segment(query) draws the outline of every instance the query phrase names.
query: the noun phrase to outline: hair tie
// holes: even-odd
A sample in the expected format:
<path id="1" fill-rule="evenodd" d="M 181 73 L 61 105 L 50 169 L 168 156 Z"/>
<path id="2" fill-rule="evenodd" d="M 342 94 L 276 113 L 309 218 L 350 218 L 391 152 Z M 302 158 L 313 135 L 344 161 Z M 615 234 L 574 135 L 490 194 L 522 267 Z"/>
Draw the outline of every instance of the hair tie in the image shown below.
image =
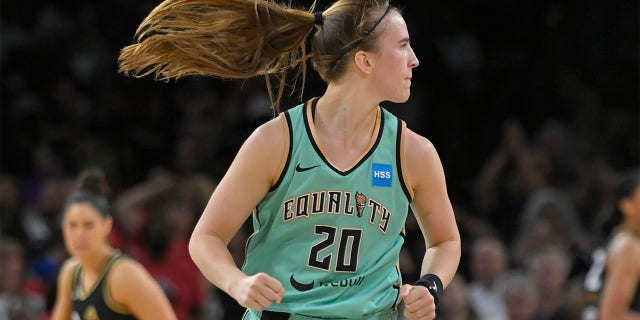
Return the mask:
<path id="1" fill-rule="evenodd" d="M 323 24 L 323 12 L 315 12 L 314 15 L 314 24 L 318 26 L 322 26 Z"/>
<path id="2" fill-rule="evenodd" d="M 364 36 L 368 36 L 374 32 L 374 31 L 384 18 L 389 12 L 391 8 L 391 6 L 389 2 L 384 12 L 380 18 L 374 23 L 372 27 L 364 32 Z"/>

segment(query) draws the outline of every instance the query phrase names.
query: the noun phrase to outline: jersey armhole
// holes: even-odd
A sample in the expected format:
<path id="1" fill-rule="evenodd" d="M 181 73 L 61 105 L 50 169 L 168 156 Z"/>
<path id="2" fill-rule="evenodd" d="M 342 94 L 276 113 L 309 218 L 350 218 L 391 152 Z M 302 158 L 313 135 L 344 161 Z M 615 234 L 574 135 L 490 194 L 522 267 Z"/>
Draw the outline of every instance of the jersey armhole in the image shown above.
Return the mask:
<path id="1" fill-rule="evenodd" d="M 131 314 L 130 310 L 123 304 L 116 301 L 115 300 L 112 294 L 111 287 L 111 279 L 112 272 L 116 265 L 122 262 L 125 258 L 121 256 L 110 262 L 109 268 L 106 272 L 103 287 L 103 296 L 105 304 L 109 308 L 113 311 L 120 314 L 126 315 Z"/>
<path id="2" fill-rule="evenodd" d="M 69 273 L 70 271 L 72 275 L 71 284 L 71 290 L 72 296 L 75 296 L 82 297 L 83 293 L 79 289 L 80 278 L 81 268 L 81 264 L 78 262 L 76 265 L 71 268 L 70 267 Z"/>
<path id="3" fill-rule="evenodd" d="M 407 164 L 406 166 L 405 145 L 406 143 L 405 138 L 407 129 L 406 128 L 406 123 L 402 120 L 398 119 L 397 140 L 396 146 L 397 156 L 397 162 L 399 169 L 399 180 L 406 197 L 411 203 L 414 196 L 412 188 L 410 188 L 411 184 L 410 177 L 406 172 Z"/>
<path id="4" fill-rule="evenodd" d="M 285 146 L 281 161 L 278 170 L 278 178 L 271 188 L 270 188 L 269 192 L 273 191 L 279 186 L 283 179 L 289 165 L 292 151 L 293 137 L 291 121 L 289 111 L 285 111 L 280 114 L 281 121 L 283 129 L 288 135 L 288 139 L 285 139 Z"/>

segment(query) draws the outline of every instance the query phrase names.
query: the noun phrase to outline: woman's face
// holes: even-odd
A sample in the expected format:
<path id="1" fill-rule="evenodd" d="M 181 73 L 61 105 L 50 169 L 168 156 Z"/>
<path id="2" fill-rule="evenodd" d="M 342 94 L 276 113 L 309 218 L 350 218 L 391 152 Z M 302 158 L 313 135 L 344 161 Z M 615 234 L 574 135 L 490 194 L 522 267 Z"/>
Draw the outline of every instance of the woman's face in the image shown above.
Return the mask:
<path id="1" fill-rule="evenodd" d="M 412 73 L 412 69 L 418 66 L 419 62 L 410 44 L 410 39 L 405 21 L 399 13 L 395 11 L 390 11 L 385 19 L 385 28 L 378 40 L 378 52 L 373 53 L 375 64 L 373 78 L 377 90 L 382 93 L 382 99 L 397 103 L 406 102 L 410 96 L 410 92 Z"/>
<path id="2" fill-rule="evenodd" d="M 104 245 L 112 227 L 112 219 L 109 217 L 104 217 L 97 211 L 95 207 L 88 203 L 76 203 L 69 206 L 65 211 L 62 224 L 65 243 L 67 249 L 70 254 L 82 260 L 91 257 L 97 253 Z"/>

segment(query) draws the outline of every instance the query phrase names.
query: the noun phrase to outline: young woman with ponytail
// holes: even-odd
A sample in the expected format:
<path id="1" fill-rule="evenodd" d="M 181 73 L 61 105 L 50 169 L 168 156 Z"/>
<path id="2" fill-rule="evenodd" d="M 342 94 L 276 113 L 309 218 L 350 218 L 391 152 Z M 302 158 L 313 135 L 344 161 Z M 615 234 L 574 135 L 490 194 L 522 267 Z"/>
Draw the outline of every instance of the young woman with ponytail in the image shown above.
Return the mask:
<path id="1" fill-rule="evenodd" d="M 279 79 L 278 91 L 272 101 L 276 117 L 261 126 L 246 140 L 229 169 L 212 195 L 191 237 L 190 252 L 194 261 L 209 280 L 248 309 L 244 319 L 396 319 L 400 305 L 408 319 L 434 319 L 439 296 L 457 271 L 460 255 L 460 238 L 446 187 L 444 171 L 436 150 L 429 140 L 406 128 L 406 124 L 380 106 L 383 101 L 402 103 L 409 99 L 412 71 L 419 63 L 411 47 L 408 31 L 400 11 L 385 0 L 339 0 L 324 10 L 300 10 L 264 0 L 167 0 L 156 7 L 142 23 L 136 33 L 137 42 L 122 49 L 119 67 L 124 74 L 166 80 L 192 75 L 237 79 L 265 76 L 271 93 L 271 79 Z M 427 247 L 422 264 L 422 277 L 403 284 L 398 266 L 406 219 L 411 208 L 420 225 Z M 308 59 L 327 85 L 325 94 L 281 113 L 278 107 L 288 75 L 301 76 L 303 88 Z M 255 233 L 248 239 L 246 262 L 239 269 L 226 246 L 251 214 Z"/>

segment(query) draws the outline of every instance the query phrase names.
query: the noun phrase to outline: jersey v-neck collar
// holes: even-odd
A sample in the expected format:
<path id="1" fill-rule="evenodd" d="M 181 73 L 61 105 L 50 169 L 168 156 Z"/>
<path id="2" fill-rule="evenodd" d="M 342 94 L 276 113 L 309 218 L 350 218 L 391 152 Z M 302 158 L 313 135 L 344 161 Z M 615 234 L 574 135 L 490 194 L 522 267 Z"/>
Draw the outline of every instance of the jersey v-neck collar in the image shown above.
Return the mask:
<path id="1" fill-rule="evenodd" d="M 75 290 L 77 297 L 81 300 L 86 300 L 97 288 L 109 270 L 110 267 L 113 263 L 121 254 L 119 250 L 115 250 L 108 258 L 106 262 L 103 266 L 97 279 L 91 286 L 89 290 L 85 290 L 85 288 L 82 282 L 82 279 L 84 275 L 83 268 L 79 265 L 75 276 L 77 281 Z"/>
<path id="2" fill-rule="evenodd" d="M 384 123 L 384 118 L 382 108 L 378 106 L 377 111 L 376 122 L 374 126 L 374 130 L 371 136 L 370 141 L 366 150 L 352 166 L 343 171 L 334 166 L 325 155 L 321 147 L 318 143 L 317 134 L 314 122 L 315 112 L 319 98 L 315 98 L 307 103 L 304 107 L 303 113 L 304 123 L 309 140 L 317 154 L 327 166 L 340 175 L 345 176 L 354 171 L 368 159 L 375 150 L 381 139 L 383 133 Z"/>

